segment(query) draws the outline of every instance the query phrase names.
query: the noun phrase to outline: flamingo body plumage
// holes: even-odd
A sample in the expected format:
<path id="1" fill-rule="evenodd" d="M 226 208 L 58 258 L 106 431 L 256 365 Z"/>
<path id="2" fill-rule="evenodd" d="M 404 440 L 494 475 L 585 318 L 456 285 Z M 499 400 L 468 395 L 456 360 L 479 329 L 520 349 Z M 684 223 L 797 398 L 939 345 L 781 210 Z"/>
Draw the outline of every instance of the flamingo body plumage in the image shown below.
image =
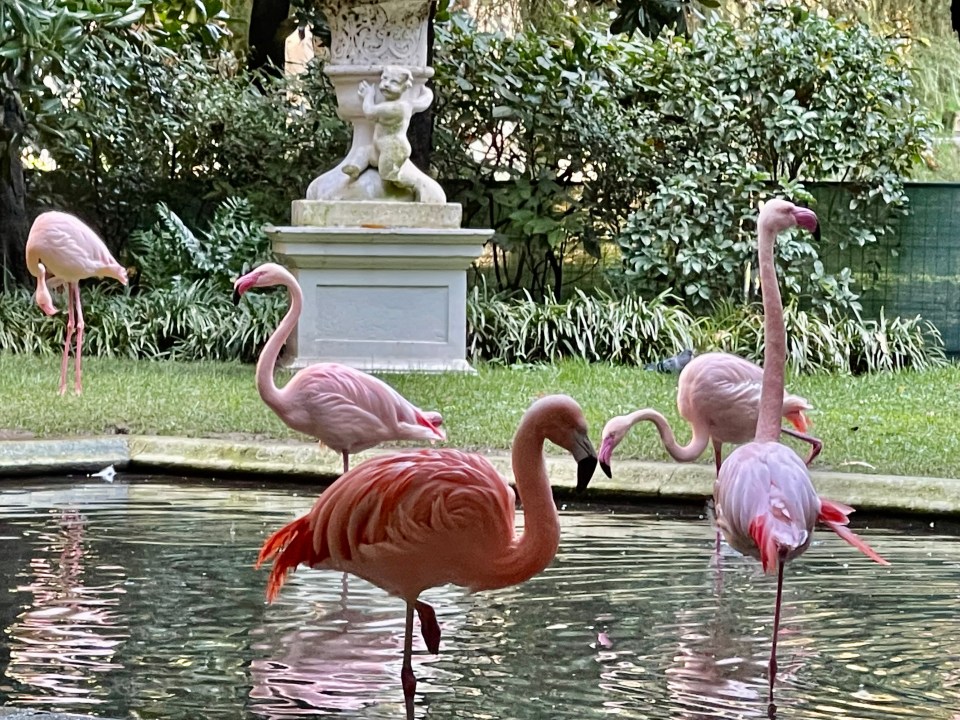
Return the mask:
<path id="1" fill-rule="evenodd" d="M 524 508 L 524 532 L 515 534 L 515 494 L 508 483 L 483 456 L 450 449 L 425 449 L 375 457 L 344 474 L 322 493 L 309 513 L 276 531 L 262 546 L 256 565 L 273 560 L 267 588 L 268 601 L 276 597 L 289 572 L 300 564 L 340 570 L 356 574 L 407 602 L 407 620 L 402 678 L 408 718 L 412 718 L 415 683 L 411 665 L 412 615 L 417 610 L 428 649 L 438 651 L 440 631 L 431 607 L 417 598 L 425 589 L 451 583 L 476 591 L 499 588 L 521 583 L 544 569 L 557 554 L 561 526 L 542 454 L 546 439 L 571 452 L 578 463 L 578 488 L 584 489 L 596 466 L 596 454 L 588 437 L 586 422 L 578 405 L 570 397 L 560 395 L 541 398 L 526 411 L 513 441 L 512 458 L 516 487 Z"/>
<path id="2" fill-rule="evenodd" d="M 440 413 L 422 411 L 386 383 L 368 374 L 339 363 L 316 363 L 301 370 L 281 389 L 276 386 L 273 373 L 281 349 L 299 319 L 303 301 L 302 292 L 293 274 L 276 263 L 265 263 L 235 281 L 234 289 L 235 302 L 251 288 L 281 285 L 288 289 L 291 306 L 261 352 L 256 368 L 256 384 L 260 396 L 282 421 L 291 428 L 307 435 L 341 454 L 345 473 L 349 468 L 349 456 L 388 441 L 403 440 L 437 441 L 446 439 Z"/>
<path id="3" fill-rule="evenodd" d="M 677 392 L 677 406 L 680 416 L 690 424 L 693 436 L 685 446 L 679 444 L 666 418 L 658 411 L 648 408 L 612 418 L 604 427 L 599 452 L 600 463 L 606 472 L 609 468 L 613 451 L 633 426 L 643 421 L 653 422 L 657 428 L 665 449 L 677 462 L 691 462 L 700 457 L 709 443 L 713 443 L 716 472 L 722 464 L 722 443 L 741 444 L 754 439 L 758 419 L 763 370 L 756 364 L 731 353 L 709 352 L 694 357 L 680 373 Z M 813 408 L 805 398 L 784 391 L 781 415 L 795 427 L 795 431 L 784 427 L 784 432 L 812 444 L 807 465 L 818 455 L 823 443 L 805 434 L 811 425 L 804 412 Z"/>
<path id="4" fill-rule="evenodd" d="M 779 233 L 797 225 L 813 233 L 819 228 L 813 211 L 776 198 L 765 203 L 758 217 L 759 264 L 764 313 L 764 364 L 759 412 L 754 440 L 735 449 L 721 466 L 714 487 L 714 505 L 717 525 L 731 546 L 744 554 L 759 558 L 766 573 L 777 575 L 777 591 L 771 652 L 768 672 L 770 713 L 774 712 L 774 685 L 777 671 L 776 652 L 780 619 L 784 565 L 808 549 L 816 522 L 824 522 L 841 537 L 878 563 L 888 564 L 883 558 L 846 527 L 852 508 L 818 497 L 806 466 L 794 452 L 779 443 L 786 354 L 786 337 L 781 299 L 774 261 L 774 244 Z"/>
<path id="5" fill-rule="evenodd" d="M 66 375 L 72 340 L 75 333 L 75 393 L 82 393 L 82 346 L 85 326 L 78 283 L 83 279 L 111 277 L 126 285 L 128 281 L 127 272 L 112 256 L 105 244 L 95 232 L 78 218 L 65 212 L 49 211 L 39 215 L 31 226 L 26 245 L 26 265 L 31 275 L 37 278 L 37 289 L 34 297 L 39 307 L 49 316 L 58 312 L 50 295 L 48 285 L 61 284 L 66 286 L 68 315 L 67 329 L 61 366 L 59 393 L 64 394 L 66 390 Z"/>

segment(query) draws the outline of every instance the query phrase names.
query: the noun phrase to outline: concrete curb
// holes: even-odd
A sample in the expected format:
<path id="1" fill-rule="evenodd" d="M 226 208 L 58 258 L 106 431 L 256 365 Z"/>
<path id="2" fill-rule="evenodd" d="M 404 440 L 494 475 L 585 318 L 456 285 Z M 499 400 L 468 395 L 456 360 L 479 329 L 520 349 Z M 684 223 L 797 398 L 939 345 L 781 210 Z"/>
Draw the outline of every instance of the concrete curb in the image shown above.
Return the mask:
<path id="1" fill-rule="evenodd" d="M 275 443 L 252 441 L 131 435 L 51 440 L 0 441 L 0 479 L 16 477 L 96 471 L 111 464 L 119 471 L 244 476 L 266 480 L 330 482 L 341 473 L 340 455 L 307 442 Z M 939 478 L 878 475 L 814 470 L 812 480 L 822 496 L 870 511 L 948 514 L 960 514 L 960 480 Z M 597 471 L 585 499 L 650 500 L 702 500 L 712 495 L 713 465 L 616 460 L 613 464 L 614 479 L 608 479 Z M 549 455 L 547 461 L 551 484 L 566 495 L 575 485 L 576 466 L 569 458 Z M 506 452 L 487 453 L 492 463 L 506 476 L 511 477 L 510 458 Z M 392 450 L 382 449 L 356 455 L 357 462 Z"/>

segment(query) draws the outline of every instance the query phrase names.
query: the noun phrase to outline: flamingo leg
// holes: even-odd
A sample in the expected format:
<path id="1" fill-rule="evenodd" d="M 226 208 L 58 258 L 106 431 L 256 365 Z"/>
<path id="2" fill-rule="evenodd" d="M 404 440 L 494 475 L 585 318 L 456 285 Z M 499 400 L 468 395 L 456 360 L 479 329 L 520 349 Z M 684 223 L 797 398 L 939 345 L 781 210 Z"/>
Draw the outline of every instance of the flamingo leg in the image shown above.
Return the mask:
<path id="1" fill-rule="evenodd" d="M 406 617 L 403 662 L 401 674 L 401 679 L 404 695 L 407 720 L 414 720 L 414 697 L 416 689 L 417 681 L 412 668 L 412 639 L 414 604 L 408 602 L 406 606 Z"/>
<path id="2" fill-rule="evenodd" d="M 81 300 L 79 287 L 79 283 L 73 283 L 69 291 L 73 292 L 75 299 L 76 327 L 75 377 L 75 394 L 82 394 L 82 350 L 84 330 L 85 326 L 83 317 Z"/>
<path id="3" fill-rule="evenodd" d="M 75 317 L 74 300 L 72 292 L 72 284 L 67 284 L 67 324 L 63 355 L 61 364 L 61 368 L 59 388 L 59 394 L 64 395 L 66 391 L 66 376 L 69 359 L 69 355 L 75 329 Z"/>
<path id="4" fill-rule="evenodd" d="M 713 438 L 712 440 L 714 451 L 715 466 L 716 472 L 716 477 L 719 477 L 719 473 L 722 462 L 722 444 Z M 722 540 L 722 535 L 718 525 L 716 531 L 715 551 L 719 562 Z"/>
<path id="5" fill-rule="evenodd" d="M 776 708 L 774 702 L 774 685 L 778 667 L 776 658 L 777 652 L 777 644 L 781 614 L 783 576 L 785 561 L 785 552 L 781 552 L 779 560 L 776 603 L 775 610 L 771 654 L 769 664 L 769 696 L 768 715 L 772 717 L 775 716 Z"/>
<path id="6" fill-rule="evenodd" d="M 430 604 L 420 601 L 416 601 L 415 606 L 421 625 L 421 633 L 428 650 L 433 654 L 438 654 L 441 635 L 440 627 L 437 621 L 435 611 Z"/>
<path id="7" fill-rule="evenodd" d="M 346 474 L 349 470 L 349 453 L 346 451 L 342 451 L 343 465 L 343 473 Z"/>
<path id="8" fill-rule="evenodd" d="M 782 432 L 787 434 L 793 437 L 808 443 L 812 446 L 809 456 L 804 463 L 809 467 L 813 461 L 821 452 L 823 445 L 822 441 L 812 436 L 802 433 L 798 431 L 786 428 L 781 428 Z"/>

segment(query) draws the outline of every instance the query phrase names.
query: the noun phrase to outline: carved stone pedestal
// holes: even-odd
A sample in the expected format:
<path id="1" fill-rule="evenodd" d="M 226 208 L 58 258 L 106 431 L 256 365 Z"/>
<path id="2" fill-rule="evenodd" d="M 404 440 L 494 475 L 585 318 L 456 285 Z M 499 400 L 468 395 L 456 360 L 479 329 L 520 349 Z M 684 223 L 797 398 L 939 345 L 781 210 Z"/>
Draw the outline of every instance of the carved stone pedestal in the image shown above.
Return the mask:
<path id="1" fill-rule="evenodd" d="M 296 368 L 320 361 L 338 362 L 369 371 L 473 371 L 466 359 L 466 271 L 493 231 L 460 228 L 460 206 L 456 204 L 434 205 L 402 203 L 295 201 L 293 209 L 294 226 L 266 228 L 279 259 L 296 275 L 304 293 L 304 308 L 300 321 L 286 348 L 285 361 Z"/>

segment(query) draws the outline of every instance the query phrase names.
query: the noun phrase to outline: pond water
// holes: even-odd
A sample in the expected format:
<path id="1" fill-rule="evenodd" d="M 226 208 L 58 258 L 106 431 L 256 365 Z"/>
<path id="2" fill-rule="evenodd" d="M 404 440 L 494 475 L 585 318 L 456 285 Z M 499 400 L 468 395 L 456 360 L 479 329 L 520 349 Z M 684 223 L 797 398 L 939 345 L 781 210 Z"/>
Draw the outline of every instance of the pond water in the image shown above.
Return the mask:
<path id="1" fill-rule="evenodd" d="M 355 577 L 343 588 L 340 573 L 299 569 L 273 605 L 264 604 L 265 572 L 252 569 L 260 544 L 271 531 L 310 508 L 318 488 L 117 476 L 113 484 L 91 479 L 0 484 L 0 703 L 121 718 L 402 718 L 399 672 L 403 632 L 403 604 Z M 724 549 L 718 565 L 712 528 L 695 507 L 612 507 L 567 503 L 562 513 L 563 539 L 557 559 L 545 572 L 519 587 L 469 596 L 455 587 L 432 590 L 423 597 L 435 605 L 444 635 L 439 656 L 428 655 L 416 637 L 417 718 L 453 719 L 766 718 L 766 674 L 776 582 L 760 573 L 758 564 Z M 894 564 L 879 568 L 828 532 L 819 532 L 809 552 L 787 567 L 776 701 L 780 718 L 912 718 L 960 720 L 960 527 L 950 522 L 871 520 L 867 529 L 862 517 L 857 530 Z"/>

